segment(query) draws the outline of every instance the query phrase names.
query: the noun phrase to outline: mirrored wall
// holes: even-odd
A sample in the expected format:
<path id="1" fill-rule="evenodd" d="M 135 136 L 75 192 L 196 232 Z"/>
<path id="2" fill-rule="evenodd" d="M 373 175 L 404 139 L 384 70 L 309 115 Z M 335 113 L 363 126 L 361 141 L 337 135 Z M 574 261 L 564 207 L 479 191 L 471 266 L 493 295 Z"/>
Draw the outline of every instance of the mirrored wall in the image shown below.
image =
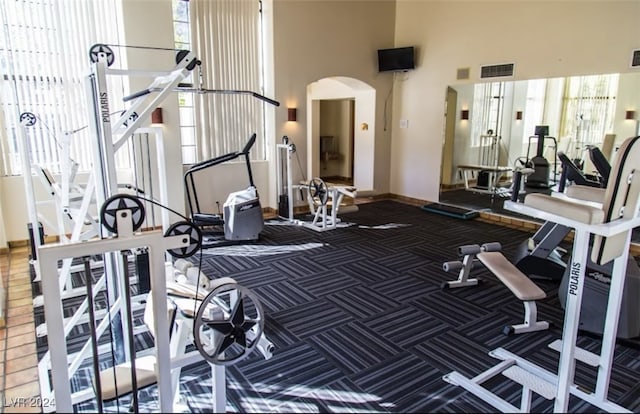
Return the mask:
<path id="1" fill-rule="evenodd" d="M 559 178 L 562 167 L 556 153 L 564 153 L 588 175 L 597 174 L 597 170 L 590 159 L 588 148 L 592 146 L 598 147 L 610 162 L 614 156 L 617 145 L 625 139 L 639 133 L 640 105 L 640 73 L 603 74 L 517 81 L 499 81 L 449 86 L 446 91 L 447 103 L 441 182 L 440 202 L 475 209 L 486 209 L 507 214 L 502 208 L 503 201 L 511 197 L 513 172 L 518 169 L 533 167 L 534 172 L 526 178 L 527 182 L 517 189 L 521 192 L 551 192 Z"/>

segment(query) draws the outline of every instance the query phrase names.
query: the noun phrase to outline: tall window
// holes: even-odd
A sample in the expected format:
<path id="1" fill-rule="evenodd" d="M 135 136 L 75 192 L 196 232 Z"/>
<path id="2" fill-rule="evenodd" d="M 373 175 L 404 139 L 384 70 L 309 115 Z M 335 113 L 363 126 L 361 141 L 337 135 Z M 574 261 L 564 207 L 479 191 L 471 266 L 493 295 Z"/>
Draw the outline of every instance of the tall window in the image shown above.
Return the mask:
<path id="1" fill-rule="evenodd" d="M 578 154 L 585 145 L 601 144 L 606 133 L 612 132 L 614 117 L 619 74 L 605 75 L 579 76 L 566 78 L 563 106 L 563 115 L 561 125 L 560 136 L 562 140 L 567 139 L 572 143 L 569 149 L 572 157 L 581 158 L 582 154 Z"/>
<path id="2" fill-rule="evenodd" d="M 261 2 L 257 0 L 189 0 L 174 0 L 174 28 L 177 47 L 190 47 L 203 64 L 195 69 L 193 85 L 210 91 L 214 90 L 225 93 L 199 93 L 180 96 L 183 163 L 193 163 L 242 149 L 251 135 L 256 132 L 258 138 L 251 152 L 251 159 L 266 159 L 264 128 L 264 102 L 247 93 L 233 93 L 240 91 L 263 94 L 262 28 L 261 15 Z M 190 31 L 184 30 L 188 24 Z"/>
<path id="3" fill-rule="evenodd" d="M 524 118 L 523 135 L 523 146 L 529 145 L 529 139 L 533 134 L 536 125 L 541 125 L 544 118 L 544 113 L 547 81 L 547 79 L 538 79 L 536 80 L 531 80 L 527 82 L 527 89 L 524 113 L 528 115 Z M 534 141 L 531 145 L 537 145 Z"/>
<path id="4" fill-rule="evenodd" d="M 182 92 L 178 94 L 179 106 L 179 115 L 181 136 L 182 152 L 182 159 L 184 164 L 191 164 L 197 162 L 197 149 L 195 137 L 195 121 L 194 94 Z M 176 49 L 192 50 L 190 30 L 190 23 L 189 0 L 173 0 L 174 35 L 175 45 Z M 185 82 L 195 82 L 192 70 Z"/>
<path id="5" fill-rule="evenodd" d="M 472 126 L 471 137 L 472 146 L 479 147 L 482 143 L 481 137 L 485 135 L 501 135 L 501 127 L 503 114 L 504 98 L 504 82 L 492 82 L 474 85 L 474 99 L 472 109 L 472 115 L 473 119 Z M 488 133 L 491 129 L 492 134 Z"/>
<path id="6" fill-rule="evenodd" d="M 118 43 L 117 1 L 113 0 L 62 1 L 56 0 L 13 0 L 0 2 L 0 106 L 2 113 L 0 120 L 0 142 L 2 153 L 1 167 L 3 175 L 16 175 L 22 172 L 18 147 L 20 113 L 29 112 L 36 116 L 36 124 L 29 128 L 27 136 L 31 150 L 31 160 L 33 164 L 40 164 L 54 172 L 60 171 L 60 152 L 63 139 L 71 140 L 71 157 L 83 171 L 91 169 L 91 151 L 89 147 L 87 102 L 84 78 L 90 63 L 89 50 L 94 43 Z"/>

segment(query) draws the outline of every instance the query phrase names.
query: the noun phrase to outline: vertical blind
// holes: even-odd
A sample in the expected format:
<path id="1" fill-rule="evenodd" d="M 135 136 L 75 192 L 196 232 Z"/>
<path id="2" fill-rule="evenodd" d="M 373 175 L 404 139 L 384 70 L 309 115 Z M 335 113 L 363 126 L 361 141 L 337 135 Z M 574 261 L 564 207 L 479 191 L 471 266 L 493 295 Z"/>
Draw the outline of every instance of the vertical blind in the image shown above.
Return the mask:
<path id="1" fill-rule="evenodd" d="M 585 145 L 601 144 L 606 133 L 612 132 L 615 113 L 616 99 L 619 77 L 619 74 L 599 75 L 568 77 L 565 86 L 565 91 L 563 105 L 563 116 L 561 124 L 560 140 L 569 140 L 572 144 L 570 150 L 581 152 Z M 577 158 L 582 158 L 582 154 L 575 153 L 570 155 Z"/>
<path id="2" fill-rule="evenodd" d="M 202 71 L 201 86 L 206 89 L 251 91 L 262 94 L 262 61 L 261 56 L 262 44 L 260 10 L 260 2 L 256 0 L 190 0 L 189 4 L 193 49 L 203 64 L 199 67 Z M 264 118 L 264 103 L 248 94 L 203 93 L 195 96 L 195 124 L 197 159 L 204 160 L 224 154 L 240 150 L 252 134 L 256 133 L 258 138 L 251 152 L 251 159 L 265 159 Z"/>
<path id="3" fill-rule="evenodd" d="M 493 135 L 501 135 L 501 129 L 504 100 L 504 82 L 493 82 L 474 85 L 474 99 L 472 109 L 472 123 L 471 140 L 473 148 L 481 145 L 481 136 L 487 134 L 489 130 L 493 130 Z"/>
<path id="4" fill-rule="evenodd" d="M 118 43 L 117 0 L 13 0 L 0 2 L 0 91 L 0 105 L 3 115 L 0 119 L 2 161 L 2 174 L 7 175 L 19 175 L 22 171 L 17 142 L 20 136 L 20 113 L 31 112 L 36 116 L 35 126 L 27 128 L 32 163 L 42 165 L 53 172 L 59 172 L 62 164 L 60 159 L 62 142 L 70 141 L 71 157 L 79 166 L 80 172 L 91 169 L 91 152 L 88 135 L 88 105 L 86 101 L 85 77 L 90 67 L 89 52 L 91 45 L 98 43 Z M 122 85 L 112 88 L 122 96 Z M 116 60 L 121 58 L 115 50 Z"/>

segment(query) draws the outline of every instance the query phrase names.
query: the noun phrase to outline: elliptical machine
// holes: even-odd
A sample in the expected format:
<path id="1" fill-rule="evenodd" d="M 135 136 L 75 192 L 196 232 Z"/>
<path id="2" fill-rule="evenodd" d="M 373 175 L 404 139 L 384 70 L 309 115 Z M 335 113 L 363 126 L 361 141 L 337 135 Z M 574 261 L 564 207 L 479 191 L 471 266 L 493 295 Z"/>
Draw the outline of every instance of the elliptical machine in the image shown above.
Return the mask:
<path id="1" fill-rule="evenodd" d="M 549 127 L 546 125 L 540 125 L 535 127 L 535 135 L 529 137 L 529 145 L 527 151 L 527 166 L 533 168 L 534 172 L 527 177 L 526 184 L 527 187 L 536 188 L 550 188 L 550 166 L 549 162 L 544 156 L 544 143 L 546 139 L 553 141 L 554 155 L 554 162 L 557 149 L 557 143 L 555 138 L 548 136 L 549 132 Z M 537 138 L 536 154 L 533 158 L 529 159 L 529 150 L 532 138 Z M 556 177 L 556 173 L 555 162 L 554 165 L 554 181 Z"/>
<path id="2" fill-rule="evenodd" d="M 264 227 L 264 218 L 257 190 L 254 184 L 250 161 L 250 151 L 256 140 L 256 135 L 254 132 L 242 150 L 225 154 L 193 165 L 184 173 L 184 181 L 190 216 L 193 224 L 202 230 L 203 238 L 202 248 L 206 248 L 227 245 L 242 241 L 257 241 Z M 215 214 L 202 212 L 197 194 L 194 177 L 195 173 L 236 159 L 244 156 L 249 180 L 249 185 L 246 189 L 229 194 L 223 206 L 224 210 L 223 214 Z"/>

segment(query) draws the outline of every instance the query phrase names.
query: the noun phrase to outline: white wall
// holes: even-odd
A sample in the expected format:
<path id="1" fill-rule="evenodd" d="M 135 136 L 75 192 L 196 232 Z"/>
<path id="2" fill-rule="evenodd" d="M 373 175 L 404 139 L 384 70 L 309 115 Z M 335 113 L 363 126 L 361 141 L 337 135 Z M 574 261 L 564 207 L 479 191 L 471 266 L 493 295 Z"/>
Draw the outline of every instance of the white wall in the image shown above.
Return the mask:
<path id="1" fill-rule="evenodd" d="M 417 47 L 417 67 L 394 92 L 391 170 L 391 192 L 424 200 L 438 200 L 444 121 L 444 103 L 447 85 L 478 82 L 480 65 L 513 62 L 515 66 L 515 79 L 531 79 L 583 74 L 628 72 L 632 50 L 640 47 L 640 1 L 628 1 L 498 1 L 396 0 L 395 46 L 413 45 Z M 457 68 L 470 68 L 470 80 L 456 81 Z M 409 129 L 400 129 L 396 121 L 401 118 L 409 119 Z"/>
<path id="2" fill-rule="evenodd" d="M 359 189 L 385 193 L 389 192 L 389 158 L 391 142 L 391 128 L 385 128 L 385 117 L 389 119 L 391 112 L 391 101 L 385 102 L 393 82 L 393 74 L 377 72 L 377 49 L 393 47 L 395 4 L 394 0 L 370 1 L 346 0 L 274 0 L 275 95 L 283 104 L 283 108 L 276 110 L 276 121 L 277 131 L 275 139 L 279 142 L 282 135 L 288 135 L 296 145 L 302 162 L 302 172 L 294 168 L 294 181 L 311 176 L 318 176 L 317 172 L 309 171 L 309 159 L 318 159 L 317 149 L 309 148 L 307 144 L 309 137 L 317 126 L 306 126 L 314 107 L 319 112 L 319 105 L 312 100 L 307 101 L 307 86 L 324 78 L 341 77 L 357 79 L 375 89 L 375 119 L 370 119 L 368 112 L 372 109 L 356 104 L 354 117 L 356 128 L 355 144 L 366 141 L 375 145 L 374 174 L 366 168 L 367 179 L 356 185 Z M 298 107 L 296 123 L 286 122 L 287 107 Z M 358 130 L 358 126 L 363 122 L 369 123 L 369 131 Z M 368 144 L 367 148 L 354 148 L 356 154 L 374 147 Z M 354 180 L 361 174 L 355 164 Z M 362 153 L 366 160 L 370 155 Z M 319 95 L 316 99 L 325 99 Z"/>
<path id="3" fill-rule="evenodd" d="M 613 132 L 616 134 L 616 144 L 620 144 L 624 139 L 638 134 L 638 123 L 640 119 L 640 70 L 633 74 L 621 74 L 619 82 L 618 94 L 616 102 L 616 121 Z M 625 120 L 625 114 L 627 110 L 634 110 L 636 115 L 636 120 Z M 640 44 L 640 40 L 637 42 Z"/>
<path id="4" fill-rule="evenodd" d="M 172 0 L 123 0 L 123 29 L 127 45 L 142 45 L 150 47 L 173 49 L 174 45 L 172 25 Z M 182 174 L 182 162 L 178 107 L 178 93 L 169 95 L 159 106 L 163 109 L 163 139 L 167 185 L 170 196 L 165 201 L 167 206 L 179 212 L 184 213 Z M 128 68 L 147 71 L 171 71 L 175 66 L 175 52 L 129 48 L 127 52 Z M 130 77 L 130 87 L 132 92 L 147 88 L 154 79 L 150 77 Z M 175 221 L 179 218 L 174 216 L 171 221 Z M 159 183 L 157 175 L 154 182 Z"/>

